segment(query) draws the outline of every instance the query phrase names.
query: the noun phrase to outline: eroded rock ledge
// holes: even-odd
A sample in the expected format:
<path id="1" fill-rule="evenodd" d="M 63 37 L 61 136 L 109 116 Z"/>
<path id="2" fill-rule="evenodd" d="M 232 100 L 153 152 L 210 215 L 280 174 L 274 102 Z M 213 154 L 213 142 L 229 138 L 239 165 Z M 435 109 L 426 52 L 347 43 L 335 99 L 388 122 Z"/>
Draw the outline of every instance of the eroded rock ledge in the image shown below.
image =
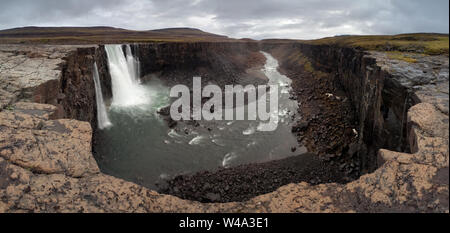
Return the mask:
<path id="1" fill-rule="evenodd" d="M 425 96 L 407 111 L 408 138 L 412 154 L 391 151 L 382 149 L 378 153 L 381 166 L 372 173 L 362 176 L 358 180 L 345 184 L 329 184 L 311 185 L 303 182 L 284 186 L 271 193 L 259 196 L 243 202 L 205 204 L 197 202 L 183 200 L 169 195 L 162 195 L 130 182 L 103 174 L 99 171 L 91 152 L 91 143 L 92 129 L 89 123 L 76 120 L 56 119 L 57 109 L 53 105 L 9 101 L 0 113 L 0 212 L 449 212 L 449 193 L 448 99 L 435 103 L 435 87 L 421 90 L 416 96 Z M 380 63 L 375 65 L 385 72 L 391 72 Z M 439 91 L 439 96 L 446 94 Z"/>

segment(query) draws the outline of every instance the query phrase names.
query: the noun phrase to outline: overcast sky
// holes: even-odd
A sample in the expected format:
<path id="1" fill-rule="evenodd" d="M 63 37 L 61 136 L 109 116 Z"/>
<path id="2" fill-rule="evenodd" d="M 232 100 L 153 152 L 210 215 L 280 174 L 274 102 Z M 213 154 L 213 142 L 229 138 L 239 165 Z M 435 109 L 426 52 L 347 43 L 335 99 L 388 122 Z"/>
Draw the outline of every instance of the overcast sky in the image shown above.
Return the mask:
<path id="1" fill-rule="evenodd" d="M 181 0 L 41 0 L 0 0 L 0 29 L 27 26 L 110 26 L 138 30 L 145 30 L 172 27 L 191 27 L 214 33 L 221 34 L 236 38 L 241 38 L 245 37 L 257 39 L 268 38 L 281 38 L 310 39 L 345 34 L 395 34 L 411 32 L 432 32 L 449 33 L 449 0 L 286 0 L 256 0 L 252 1 L 238 0 L 195 0 L 191 1 Z"/>

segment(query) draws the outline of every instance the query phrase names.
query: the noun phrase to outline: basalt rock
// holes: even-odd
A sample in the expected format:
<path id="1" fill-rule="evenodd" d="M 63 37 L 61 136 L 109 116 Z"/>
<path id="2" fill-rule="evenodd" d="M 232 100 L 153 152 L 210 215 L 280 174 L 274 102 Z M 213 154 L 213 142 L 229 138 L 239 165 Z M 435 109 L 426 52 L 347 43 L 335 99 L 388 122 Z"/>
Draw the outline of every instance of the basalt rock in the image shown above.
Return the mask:
<path id="1" fill-rule="evenodd" d="M 250 83 L 255 84 L 255 83 L 264 84 L 265 80 L 256 73 L 249 69 L 256 66 L 260 67 L 264 64 L 265 58 L 259 51 L 259 47 L 257 43 L 244 42 L 228 43 L 197 42 L 195 43 L 166 43 L 136 44 L 132 48 L 141 63 L 143 80 L 151 79 L 153 74 L 159 76 L 170 85 L 177 84 L 184 84 L 192 86 L 192 77 L 197 76 L 202 77 L 202 84 L 214 83 L 222 87 L 227 84 L 240 84 L 245 85 Z"/>
<path id="2" fill-rule="evenodd" d="M 329 135 L 324 138 L 334 138 L 332 131 L 341 134 L 345 131 L 344 141 L 338 144 L 348 144 L 355 142 L 351 137 L 355 137 L 363 148 L 367 148 L 367 152 L 359 153 L 360 167 L 364 172 L 372 172 L 378 167 L 376 158 L 377 150 L 381 148 L 402 152 L 410 152 L 408 141 L 407 113 L 409 108 L 421 102 L 431 103 L 442 112 L 448 114 L 448 57 L 416 55 L 417 63 L 412 63 L 391 59 L 383 52 L 369 52 L 332 45 L 313 45 L 305 43 L 287 43 L 279 44 L 265 43 L 262 48 L 272 52 L 279 59 L 281 68 L 294 82 L 294 89 L 298 89 L 299 100 L 303 98 L 302 114 L 308 115 L 308 102 L 320 106 L 331 106 L 331 111 L 336 111 L 336 116 L 329 115 L 319 120 L 311 137 L 313 141 L 320 141 L 320 135 Z M 308 85 L 308 74 L 314 77 L 308 92 L 303 92 L 303 88 Z M 321 130 L 324 124 L 332 126 L 324 131 Z M 341 99 L 329 98 L 330 94 Z M 329 99 L 325 101 L 323 95 L 327 95 Z M 350 99 L 349 104 L 345 102 L 346 98 Z M 295 87 L 297 82 L 299 87 Z"/>

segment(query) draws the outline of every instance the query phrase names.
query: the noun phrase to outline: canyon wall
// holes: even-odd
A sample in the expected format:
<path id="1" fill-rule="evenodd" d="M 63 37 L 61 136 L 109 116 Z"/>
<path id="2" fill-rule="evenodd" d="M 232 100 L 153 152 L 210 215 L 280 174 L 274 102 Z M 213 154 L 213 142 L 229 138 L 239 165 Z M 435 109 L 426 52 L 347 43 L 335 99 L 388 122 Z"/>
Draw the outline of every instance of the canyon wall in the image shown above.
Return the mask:
<path id="1" fill-rule="evenodd" d="M 93 65 L 96 61 L 98 68 L 102 86 L 106 85 L 110 85 L 110 80 L 105 81 L 109 74 L 106 67 L 106 61 L 104 57 L 102 57 L 102 50 L 95 47 L 89 48 L 79 48 L 72 52 L 65 58 L 65 62 L 62 66 L 62 76 L 60 80 L 60 93 L 61 97 L 58 101 L 59 106 L 62 110 L 62 114 L 61 118 L 67 118 L 90 122 L 92 127 L 95 129 L 97 125 L 96 113 L 95 90 L 93 79 Z"/>
<path id="2" fill-rule="evenodd" d="M 265 59 L 258 51 L 262 49 L 270 52 L 279 60 L 281 69 L 292 79 L 301 78 L 307 68 L 302 63 L 305 58 L 310 62 L 313 69 L 331 76 L 331 85 L 343 89 L 352 104 L 355 121 L 353 125 L 357 131 L 359 140 L 358 155 L 361 170 L 368 172 L 378 168 L 376 152 L 381 148 L 408 152 L 407 133 L 408 129 L 406 115 L 409 108 L 421 101 L 425 97 L 418 97 L 413 90 L 415 80 L 421 85 L 437 81 L 429 77 L 403 77 L 406 71 L 395 71 L 384 68 L 379 63 L 381 55 L 333 45 L 314 45 L 302 43 L 206 42 L 182 42 L 178 43 L 158 43 L 136 44 L 131 46 L 133 54 L 138 58 L 141 64 L 141 73 L 145 82 L 155 75 L 170 84 L 190 84 L 192 76 L 201 76 L 204 83 L 215 83 L 222 86 L 228 84 L 264 83 L 265 80 L 251 75 L 248 71 L 251 67 L 261 67 Z M 67 118 L 90 122 L 94 130 L 97 128 L 95 94 L 94 84 L 92 78 L 93 62 L 97 63 L 104 97 L 107 101 L 112 97 L 111 80 L 108 69 L 106 52 L 103 45 L 98 46 L 47 46 L 14 48 L 3 48 L 5 52 L 17 54 L 17 59 L 11 59 L 11 65 L 29 66 L 28 73 L 15 71 L 5 74 L 12 76 L 2 83 L 7 94 L 2 94 L 2 107 L 17 101 L 29 100 L 39 103 L 51 104 L 57 107 L 54 118 Z M 14 78 L 19 75 L 26 76 L 34 75 L 47 79 L 37 78 L 36 83 Z M 28 57 L 22 65 L 20 59 Z M 392 64 L 387 64 L 388 68 L 397 67 Z M 428 76 L 436 69 L 432 67 Z"/>
<path id="3" fill-rule="evenodd" d="M 151 78 L 150 73 L 160 77 L 170 85 L 179 84 L 190 84 L 193 76 L 202 76 L 202 83 L 212 82 L 222 86 L 226 84 L 235 84 L 250 81 L 264 83 L 247 73 L 247 69 L 256 66 L 262 66 L 265 60 L 264 56 L 259 53 L 259 47 L 257 43 L 245 42 L 199 42 L 183 43 L 163 43 L 139 44 L 132 46 L 133 54 L 138 57 L 141 63 L 141 74 L 147 78 Z"/>
<path id="4" fill-rule="evenodd" d="M 390 110 L 393 114 L 398 125 L 406 124 L 406 112 L 413 105 L 411 97 L 408 93 L 408 87 L 404 86 L 389 73 L 382 69 L 378 66 L 375 58 L 370 56 L 365 52 L 356 50 L 351 48 L 341 48 L 327 45 L 317 46 L 303 44 L 299 47 L 303 54 L 309 58 L 314 68 L 319 70 L 323 70 L 334 75 L 335 84 L 343 87 L 352 102 L 358 117 L 359 125 L 358 133 L 361 139 L 370 149 L 375 149 L 372 154 L 379 148 L 384 148 L 403 151 L 407 150 L 402 139 L 405 137 L 405 133 L 400 131 L 402 127 L 395 127 L 400 129 L 399 130 L 387 128 L 386 121 Z"/>
<path id="5" fill-rule="evenodd" d="M 316 46 L 304 44 L 264 44 L 262 49 L 269 50 L 279 60 L 283 70 L 302 73 L 306 66 L 299 61 L 306 57 L 315 69 L 333 76 L 335 86 L 341 85 L 350 99 L 356 112 L 359 138 L 369 145 L 397 148 L 397 140 L 388 140 L 379 135 L 389 134 L 388 122 L 393 121 L 394 128 L 407 133 L 407 139 L 411 154 L 382 149 L 378 151 L 379 162 L 375 171 L 347 184 L 328 184 L 312 185 L 304 182 L 286 185 L 273 192 L 241 202 L 207 204 L 183 200 L 172 196 L 160 194 L 135 184 L 101 173 L 96 164 L 89 145 L 93 131 L 88 123 L 71 119 L 55 120 L 58 116 L 90 121 L 95 130 L 95 95 L 92 78 L 92 64 L 97 61 L 103 86 L 110 84 L 104 50 L 96 46 L 77 47 L 69 46 L 0 46 L 0 101 L 1 105 L 0 118 L 0 212 L 388 212 L 448 212 L 448 178 L 448 58 L 427 57 L 415 64 L 393 63 L 382 54 L 361 52 L 350 49 L 331 46 Z M 149 74 L 156 71 L 156 67 L 143 73 Z M 110 88 L 102 88 L 107 96 Z M 374 156 L 367 159 L 375 160 Z"/>
<path id="6" fill-rule="evenodd" d="M 303 71 L 310 69 L 313 73 L 317 71 L 330 76 L 333 81 L 331 85 L 343 89 L 350 100 L 354 109 L 356 120 L 356 128 L 359 139 L 359 146 L 358 151 L 361 170 L 367 172 L 375 170 L 379 165 L 377 159 L 377 151 L 381 148 L 403 152 L 409 152 L 408 136 L 407 115 L 408 109 L 421 101 L 419 97 L 415 94 L 414 89 L 436 82 L 436 78 L 445 84 L 445 76 L 448 84 L 448 61 L 443 56 L 439 62 L 431 63 L 428 74 L 422 67 L 414 67 L 416 64 L 404 64 L 404 69 L 398 65 L 393 65 L 402 62 L 381 58 L 383 53 L 359 51 L 359 50 L 331 45 L 313 45 L 305 43 L 263 43 L 262 48 L 272 52 L 279 60 L 282 68 L 286 73 L 290 73 L 293 78 L 302 78 Z M 434 76 L 432 71 L 438 69 L 443 71 Z M 393 64 L 379 64 L 388 60 Z M 429 61 L 423 60 L 423 64 L 429 65 Z M 410 73 L 419 73 L 412 78 Z"/>

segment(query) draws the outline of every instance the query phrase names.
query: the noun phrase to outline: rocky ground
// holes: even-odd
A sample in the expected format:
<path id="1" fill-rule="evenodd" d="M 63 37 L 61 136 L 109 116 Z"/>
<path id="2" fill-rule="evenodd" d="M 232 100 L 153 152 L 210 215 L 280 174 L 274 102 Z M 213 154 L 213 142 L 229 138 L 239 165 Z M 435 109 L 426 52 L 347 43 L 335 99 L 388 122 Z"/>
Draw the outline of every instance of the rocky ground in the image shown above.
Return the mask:
<path id="1" fill-rule="evenodd" d="M 244 201 L 259 195 L 269 193 L 284 185 L 292 183 L 306 182 L 311 184 L 328 183 L 345 183 L 344 174 L 340 172 L 338 164 L 330 164 L 314 154 L 308 153 L 284 159 L 257 164 L 250 164 L 242 165 L 226 169 L 222 168 L 217 171 L 205 171 L 196 173 L 192 175 L 182 175 L 168 181 L 168 183 L 161 183 L 158 191 L 162 193 L 176 196 L 185 199 L 203 202 L 221 202 Z"/>
<path id="2" fill-rule="evenodd" d="M 314 151 L 323 157 L 328 157 L 341 156 L 352 147 L 356 142 L 357 132 L 353 130 L 357 129 L 355 113 L 350 101 L 343 90 L 333 84 L 331 75 L 324 73 L 316 74 L 303 70 L 299 73 L 293 71 L 285 71 L 288 77 L 292 77 L 293 83 L 294 96 L 299 102 L 299 114 L 303 117 L 292 130 L 297 135 L 299 142 L 303 142 L 307 146 L 310 151 Z"/>
<path id="3" fill-rule="evenodd" d="M 61 77 L 61 64 L 65 61 L 62 59 L 77 48 L 82 46 L 60 45 L 25 45 L 6 45 L 0 44 L 0 108 L 4 108 L 13 103 L 22 100 L 30 101 L 40 103 L 44 103 L 48 102 L 52 99 L 57 99 L 58 87 L 59 80 Z"/>
<path id="4" fill-rule="evenodd" d="M 414 154 L 406 154 L 382 150 L 378 153 L 385 163 L 373 173 L 361 177 L 357 180 L 344 185 L 335 183 L 314 185 L 303 182 L 285 185 L 270 193 L 242 202 L 207 204 L 179 199 L 173 196 L 159 194 L 135 184 L 103 174 L 99 171 L 86 143 L 91 134 L 89 123 L 72 120 L 47 120 L 53 107 L 48 105 L 18 103 L 13 110 L 0 111 L 0 127 L 2 136 L 0 140 L 0 212 L 401 212 L 448 212 L 448 147 L 431 147 L 436 145 L 448 143 L 448 135 L 436 125 L 449 117 L 436 110 L 433 105 L 425 103 L 415 106 L 409 111 L 411 123 L 415 124 L 415 137 L 419 150 Z M 25 157 L 17 157 L 16 154 L 32 154 Z M 433 118 L 425 117 L 432 112 Z M 21 130 L 17 132 L 14 128 L 19 126 Z M 74 147 L 77 151 L 67 150 Z"/>
<path id="5" fill-rule="evenodd" d="M 345 184 L 334 183 L 318 184 L 296 181 L 278 188 L 271 192 L 240 202 L 218 203 L 203 203 L 181 199 L 170 195 L 164 195 L 127 181 L 103 174 L 98 168 L 91 151 L 92 130 L 89 123 L 70 119 L 55 119 L 56 108 L 51 105 L 17 101 L 30 100 L 14 93 L 22 93 L 27 87 L 20 87 L 15 91 L 10 91 L 7 84 L 19 79 L 23 76 L 4 75 L 4 65 L 14 59 L 10 56 L 23 56 L 18 52 L 2 52 L 0 63 L 2 72 L 0 77 L 1 99 L 8 100 L 0 112 L 0 212 L 445 212 L 449 211 L 449 180 L 448 89 L 440 88 L 448 84 L 448 77 L 442 81 L 423 83 L 426 88 L 418 89 L 421 83 L 416 83 L 416 94 L 422 102 L 407 110 L 409 130 L 408 138 L 412 154 L 396 152 L 382 149 L 378 152 L 380 167 L 372 173 L 364 175 L 355 180 Z M 331 102 L 322 103 L 331 106 L 333 102 L 338 101 L 339 92 L 334 92 L 332 97 L 326 94 L 324 98 L 336 98 Z M 15 73 L 22 68 L 19 64 L 8 69 L 7 74 Z M 379 60 L 379 66 L 389 70 L 389 61 Z M 261 171 L 268 172 L 273 164 L 269 164 L 265 169 L 255 170 L 255 174 Z M 448 70 L 448 63 L 438 70 Z M 318 104 L 326 100 L 318 97 Z M 231 170 L 219 171 L 224 175 Z M 294 169 L 286 169 L 287 174 Z"/>
<path id="6" fill-rule="evenodd" d="M 395 59 L 391 59 L 387 53 L 378 52 L 370 52 L 370 56 L 375 58 L 379 66 L 393 75 L 398 79 L 402 86 L 409 88 L 414 95 L 415 101 L 420 102 L 427 102 L 433 104 L 437 109 L 445 114 L 448 114 L 449 104 L 449 57 L 444 55 L 436 56 L 432 56 L 406 53 L 404 56 L 410 57 L 415 62 L 411 62 Z"/>
<path id="7" fill-rule="evenodd" d="M 58 49 L 54 50 L 41 46 L 35 49 L 15 46 L 6 46 L 2 45 L 0 48 L 0 58 L 1 62 L 0 69 L 0 75 L 1 79 L 0 86 L 1 98 L 0 107 L 3 108 L 12 103 L 17 101 L 27 95 L 30 97 L 34 94 L 26 91 L 52 80 L 59 80 L 60 71 L 58 71 L 58 64 L 62 63 L 62 58 L 66 53 Z"/>

